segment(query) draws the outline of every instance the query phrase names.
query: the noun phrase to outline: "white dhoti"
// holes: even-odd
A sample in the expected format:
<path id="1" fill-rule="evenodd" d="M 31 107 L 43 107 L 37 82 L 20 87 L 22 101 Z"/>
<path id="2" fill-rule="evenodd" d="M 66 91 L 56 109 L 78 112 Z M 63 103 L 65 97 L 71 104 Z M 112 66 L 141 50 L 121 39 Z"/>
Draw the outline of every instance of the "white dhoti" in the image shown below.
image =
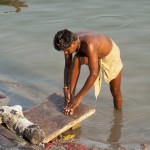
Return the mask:
<path id="1" fill-rule="evenodd" d="M 121 70 L 123 66 L 120 56 L 120 50 L 113 40 L 111 40 L 112 42 L 112 49 L 109 54 L 105 57 L 99 60 L 100 70 L 99 75 L 96 80 L 94 84 L 95 94 L 96 100 L 101 88 L 102 79 L 102 76 L 104 76 L 104 79 L 106 83 L 108 83 L 112 80 L 117 77 L 117 76 Z"/>

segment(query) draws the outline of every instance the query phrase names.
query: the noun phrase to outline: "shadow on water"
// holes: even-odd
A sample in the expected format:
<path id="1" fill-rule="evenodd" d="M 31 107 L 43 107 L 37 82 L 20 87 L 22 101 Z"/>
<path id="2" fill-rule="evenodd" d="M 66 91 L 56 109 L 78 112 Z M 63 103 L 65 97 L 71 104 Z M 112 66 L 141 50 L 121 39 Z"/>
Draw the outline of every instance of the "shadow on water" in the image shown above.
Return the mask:
<path id="1" fill-rule="evenodd" d="M 24 66 L 17 63 L 13 61 L 13 62 L 9 59 L 10 60 L 5 59 L 5 64 L 2 60 L 1 63 L 6 67 L 1 67 L 0 70 L 0 95 L 1 93 L 7 97 L 3 99 L 0 99 L 0 105 L 16 105 L 16 104 L 20 105 L 25 109 L 29 108 L 36 104 L 38 104 L 41 100 L 46 98 L 51 92 L 52 91 L 54 86 L 52 86 L 53 82 L 52 80 L 46 77 L 42 74 L 37 72 L 29 67 Z M 16 71 L 13 71 L 15 67 L 16 69 L 17 67 Z M 46 84 L 45 82 L 46 79 Z M 1 73 L 2 71 L 2 75 Z"/>
<path id="2" fill-rule="evenodd" d="M 13 82 L 8 84 L 7 85 L 7 81 L 6 83 L 1 80 L 0 81 L 0 93 L 1 93 L 6 96 L 4 97 L 6 98 L 0 99 L 0 106 L 4 106 L 6 105 L 10 106 L 17 105 L 21 105 L 23 108 L 24 109 L 30 108 L 31 107 L 35 105 L 36 105 L 36 101 L 35 98 L 33 98 L 29 95 L 24 94 L 22 90 L 21 92 L 22 89 L 20 89 L 20 84 L 17 83 L 17 84 L 13 84 Z M 16 85 L 18 84 L 18 86 Z"/>
<path id="3" fill-rule="evenodd" d="M 16 8 L 16 10 L 14 11 L 6 11 L 3 13 L 9 13 L 16 12 L 20 12 L 21 11 L 21 7 L 28 7 L 28 6 L 25 2 L 18 0 L 0 0 L 0 5 L 7 6 L 11 6 Z"/>

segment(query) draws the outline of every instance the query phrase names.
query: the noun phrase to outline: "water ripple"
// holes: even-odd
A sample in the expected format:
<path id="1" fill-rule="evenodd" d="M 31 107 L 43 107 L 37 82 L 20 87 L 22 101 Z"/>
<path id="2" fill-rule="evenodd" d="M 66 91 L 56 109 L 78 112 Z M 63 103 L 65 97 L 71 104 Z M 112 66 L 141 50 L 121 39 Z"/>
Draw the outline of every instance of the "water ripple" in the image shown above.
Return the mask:
<path id="1" fill-rule="evenodd" d="M 97 16 L 91 17 L 86 20 L 87 26 L 92 27 L 90 28 L 101 29 L 108 29 L 106 30 L 111 29 L 109 30 L 113 29 L 122 28 L 128 26 L 130 23 L 129 19 L 123 16 L 119 16 L 115 15 L 109 16 L 105 15 L 107 16 Z"/>

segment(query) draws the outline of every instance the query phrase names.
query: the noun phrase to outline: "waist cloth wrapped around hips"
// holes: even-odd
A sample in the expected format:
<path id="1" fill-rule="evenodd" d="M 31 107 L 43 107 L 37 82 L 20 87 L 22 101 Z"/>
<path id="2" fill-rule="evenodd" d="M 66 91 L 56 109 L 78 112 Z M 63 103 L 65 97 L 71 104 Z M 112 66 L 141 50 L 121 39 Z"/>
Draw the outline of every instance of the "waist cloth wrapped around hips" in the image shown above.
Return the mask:
<path id="1" fill-rule="evenodd" d="M 117 77 L 117 76 L 121 70 L 123 66 L 120 56 L 120 50 L 118 46 L 117 46 L 113 40 L 111 40 L 112 42 L 112 49 L 108 55 L 103 58 L 99 60 L 100 70 L 99 74 L 94 84 L 94 88 L 96 100 L 101 88 L 102 78 L 104 75 L 104 79 L 106 83 L 108 83 L 112 80 Z"/>

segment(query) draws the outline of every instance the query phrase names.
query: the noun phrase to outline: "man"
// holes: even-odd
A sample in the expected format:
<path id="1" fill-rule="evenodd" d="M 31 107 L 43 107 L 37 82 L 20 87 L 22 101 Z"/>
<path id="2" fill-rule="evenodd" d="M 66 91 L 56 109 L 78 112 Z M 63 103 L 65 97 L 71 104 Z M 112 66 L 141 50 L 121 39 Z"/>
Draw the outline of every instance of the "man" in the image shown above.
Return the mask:
<path id="1" fill-rule="evenodd" d="M 59 31 L 55 34 L 54 41 L 54 46 L 56 50 L 65 52 L 64 53 L 65 58 L 64 79 L 64 85 L 65 105 L 64 110 L 66 115 L 72 115 L 74 111 L 74 110 L 79 104 L 83 98 L 83 97 L 94 84 L 95 88 L 95 95 L 97 99 L 97 97 L 100 90 L 102 77 L 102 71 L 104 74 L 104 78 L 106 82 L 110 84 L 110 90 L 113 97 L 114 102 L 114 106 L 117 110 L 122 108 L 122 97 L 120 88 L 121 80 L 122 67 L 123 67 L 120 57 L 120 51 L 116 44 L 111 39 L 104 35 L 92 33 L 82 32 L 78 33 L 74 33 L 66 29 L 63 30 Z M 85 83 L 79 92 L 75 95 L 75 91 L 80 72 L 81 65 L 82 65 L 85 64 L 89 67 L 89 75 Z M 74 57 L 73 59 L 73 53 L 76 53 Z"/>

